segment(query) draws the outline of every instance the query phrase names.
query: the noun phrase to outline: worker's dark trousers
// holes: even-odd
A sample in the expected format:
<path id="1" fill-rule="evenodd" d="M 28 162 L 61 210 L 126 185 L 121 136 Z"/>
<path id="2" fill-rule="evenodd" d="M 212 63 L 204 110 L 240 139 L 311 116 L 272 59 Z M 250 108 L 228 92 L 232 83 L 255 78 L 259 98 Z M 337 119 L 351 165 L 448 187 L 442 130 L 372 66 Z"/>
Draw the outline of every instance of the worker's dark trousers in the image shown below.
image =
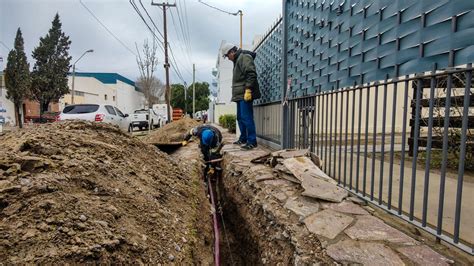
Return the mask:
<path id="1" fill-rule="evenodd" d="M 239 127 L 241 134 L 239 138 L 241 142 L 255 145 L 257 144 L 256 137 L 256 132 L 253 114 L 253 101 L 246 101 L 242 100 L 237 102 L 237 119 Z"/>

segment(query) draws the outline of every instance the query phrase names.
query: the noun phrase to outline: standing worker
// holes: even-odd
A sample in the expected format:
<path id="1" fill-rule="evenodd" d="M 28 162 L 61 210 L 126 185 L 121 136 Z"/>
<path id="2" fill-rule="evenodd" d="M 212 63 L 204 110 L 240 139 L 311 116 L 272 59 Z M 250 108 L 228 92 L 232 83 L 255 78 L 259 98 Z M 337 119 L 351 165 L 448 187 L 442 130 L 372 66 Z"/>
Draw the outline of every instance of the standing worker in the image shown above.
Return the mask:
<path id="1" fill-rule="evenodd" d="M 216 159 L 220 158 L 220 150 L 223 144 L 222 141 L 222 135 L 220 131 L 216 128 L 210 125 L 202 125 L 191 129 L 190 132 L 186 135 L 185 139 L 182 144 L 183 146 L 187 145 L 188 141 L 190 140 L 192 136 L 199 138 L 200 142 L 200 148 L 206 162 Z"/>
<path id="2" fill-rule="evenodd" d="M 225 44 L 222 50 L 222 54 L 225 59 L 226 57 L 234 63 L 232 85 L 232 98 L 231 100 L 237 104 L 237 120 L 241 134 L 238 140 L 233 143 L 235 144 L 242 145 L 242 149 L 246 150 L 250 150 L 257 147 L 256 132 L 253 114 L 253 100 L 257 99 L 261 96 L 257 79 L 257 74 L 254 59 L 256 55 L 254 52 L 243 50 L 232 44 Z"/>

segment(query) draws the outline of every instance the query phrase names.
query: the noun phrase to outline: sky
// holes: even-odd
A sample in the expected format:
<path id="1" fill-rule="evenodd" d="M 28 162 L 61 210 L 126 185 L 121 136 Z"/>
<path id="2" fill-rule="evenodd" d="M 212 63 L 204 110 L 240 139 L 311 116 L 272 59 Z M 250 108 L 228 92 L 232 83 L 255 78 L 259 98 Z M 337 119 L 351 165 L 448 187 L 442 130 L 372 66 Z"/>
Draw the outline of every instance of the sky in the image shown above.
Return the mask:
<path id="1" fill-rule="evenodd" d="M 39 38 L 47 34 L 55 14 L 59 14 L 63 30 L 72 42 L 69 53 L 73 57 L 71 64 L 86 50 L 93 49 L 94 53 L 86 54 L 76 65 L 76 71 L 89 72 L 116 72 L 132 80 L 136 80 L 139 75 L 136 59 L 136 46 L 141 47 L 145 39 L 153 40 L 152 34 L 135 11 L 128 0 L 0 0 L 0 57 L 4 58 L 0 65 L 0 70 L 4 70 L 9 49 L 12 49 L 16 31 L 20 26 L 25 42 L 25 51 L 32 69 L 34 62 L 30 54 L 39 43 Z M 212 82 L 211 70 L 215 65 L 220 44 L 224 40 L 239 45 L 239 18 L 213 9 L 195 0 L 169 0 L 169 3 L 176 3 L 178 7 L 169 7 L 167 14 L 168 41 L 182 77 L 188 84 L 192 83 L 192 63 L 196 65 L 196 81 Z M 281 14 L 281 0 L 200 0 L 206 3 L 230 12 L 243 11 L 243 44 L 251 44 L 255 36 L 264 34 Z M 146 20 L 149 19 L 140 5 L 140 1 L 153 19 L 158 29 L 163 33 L 163 12 L 160 7 L 150 5 L 152 0 L 134 0 Z M 164 81 L 164 53 L 159 49 L 158 58 L 160 62 L 155 76 Z M 170 75 L 171 83 L 183 83 L 172 69 Z M 86 7 L 118 38 L 113 37 L 88 11 Z M 181 24 L 182 22 L 185 33 L 183 38 Z M 147 22 L 153 30 L 154 24 Z M 154 33 L 162 40 L 159 33 Z M 157 3 L 161 1 L 153 0 Z"/>

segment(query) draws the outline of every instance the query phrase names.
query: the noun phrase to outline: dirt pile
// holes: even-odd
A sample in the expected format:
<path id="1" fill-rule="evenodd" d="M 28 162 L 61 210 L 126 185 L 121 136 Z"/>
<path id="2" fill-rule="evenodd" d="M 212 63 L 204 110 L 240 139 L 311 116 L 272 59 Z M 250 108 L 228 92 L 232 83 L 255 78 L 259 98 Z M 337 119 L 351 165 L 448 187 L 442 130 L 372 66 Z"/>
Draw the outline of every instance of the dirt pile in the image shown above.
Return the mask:
<path id="1" fill-rule="evenodd" d="M 141 140 L 147 143 L 163 143 L 178 142 L 182 141 L 191 128 L 200 125 L 200 123 L 190 118 L 183 118 L 179 120 L 166 125 L 158 130 L 152 132 Z"/>
<path id="2" fill-rule="evenodd" d="M 197 177 L 192 177 L 179 168 L 180 162 L 135 138 L 128 136 L 110 125 L 76 121 L 44 125 L 6 134 L 0 137 L 0 260 L 4 263 L 81 263 L 88 262 L 111 263 L 145 263 L 149 264 L 168 263 L 192 263 L 196 246 L 200 245 L 199 234 L 196 230 L 197 216 L 203 215 L 198 198 L 202 190 Z"/>

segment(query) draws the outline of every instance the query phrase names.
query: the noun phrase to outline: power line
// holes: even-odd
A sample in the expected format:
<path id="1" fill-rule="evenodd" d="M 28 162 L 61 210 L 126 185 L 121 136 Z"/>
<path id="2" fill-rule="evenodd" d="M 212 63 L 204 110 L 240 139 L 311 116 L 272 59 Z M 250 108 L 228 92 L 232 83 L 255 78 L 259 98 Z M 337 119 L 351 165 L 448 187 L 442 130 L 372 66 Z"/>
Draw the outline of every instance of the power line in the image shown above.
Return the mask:
<path id="1" fill-rule="evenodd" d="M 107 26 L 103 24 L 97 16 L 81 1 L 83 0 L 79 0 L 80 4 L 88 11 L 103 28 L 112 36 L 126 49 L 136 57 L 137 55 L 126 45 L 110 30 L 109 30 Z"/>
<path id="2" fill-rule="evenodd" d="M 207 6 L 211 8 L 227 14 L 230 15 L 237 16 L 239 13 L 239 11 L 234 13 L 227 11 L 211 5 L 204 2 L 200 0 L 198 0 L 198 2 Z"/>
<path id="3" fill-rule="evenodd" d="M 190 32 L 186 30 L 185 22 L 183 22 L 185 18 L 181 19 L 182 16 L 180 14 L 180 8 L 178 5 L 177 11 L 176 9 L 178 17 L 180 24 L 183 35 L 184 37 L 185 35 L 185 43 L 187 46 L 188 58 L 191 51 L 189 33 Z"/>
<path id="4" fill-rule="evenodd" d="M 153 36 L 159 43 L 161 45 L 163 41 L 160 40 L 141 13 L 138 7 L 134 1 L 135 0 L 129 0 L 130 3 L 142 20 Z M 170 49 L 172 57 L 173 61 L 174 59 L 174 64 L 173 62 L 170 64 L 177 77 L 184 82 L 186 82 L 185 81 L 177 65 L 176 59 L 175 58 L 170 45 Z M 164 36 L 163 35 L 156 25 L 154 21 L 149 14 L 146 9 L 145 6 L 141 5 L 142 7 L 145 11 L 149 19 L 158 33 L 162 36 Z M 160 45 L 161 50 L 164 52 L 164 48 Z"/>
<path id="5" fill-rule="evenodd" d="M 191 56 L 192 58 L 192 53 L 190 39 L 189 27 L 189 23 L 187 11 L 186 1 L 184 0 L 183 1 L 183 3 L 185 14 L 184 18 L 185 20 L 186 29 L 188 37 L 189 45 Z"/>

